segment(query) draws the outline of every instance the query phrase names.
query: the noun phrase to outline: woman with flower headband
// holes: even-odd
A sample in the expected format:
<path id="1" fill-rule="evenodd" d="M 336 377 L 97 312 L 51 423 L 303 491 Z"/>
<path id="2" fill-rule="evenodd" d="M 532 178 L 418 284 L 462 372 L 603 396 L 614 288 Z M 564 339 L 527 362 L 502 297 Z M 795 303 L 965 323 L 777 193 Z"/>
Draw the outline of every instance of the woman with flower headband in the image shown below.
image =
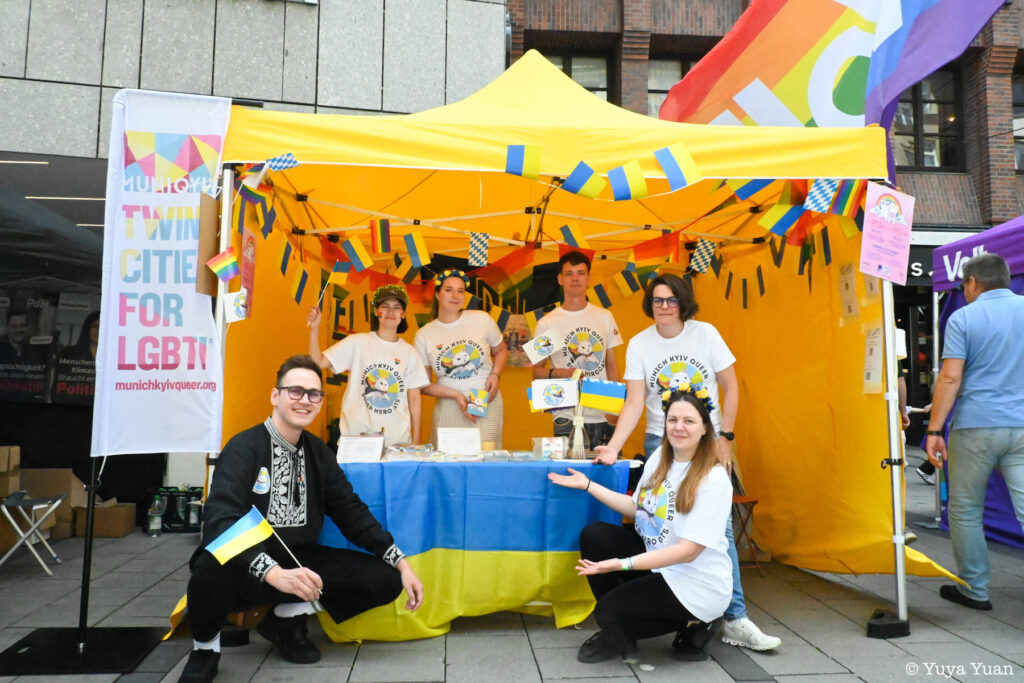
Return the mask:
<path id="1" fill-rule="evenodd" d="M 469 279 L 462 270 L 446 269 L 436 275 L 434 300 L 432 308 L 433 320 L 419 329 L 415 336 L 414 345 L 423 362 L 433 373 L 433 382 L 424 388 L 424 393 L 438 398 L 433 413 L 431 439 L 436 445 L 437 427 L 479 427 L 482 442 L 493 442 L 498 449 L 502 446 L 503 400 L 499 391 L 499 383 L 508 355 L 501 333 L 493 319 L 482 311 L 463 310 Z M 469 413 L 470 391 L 486 391 L 488 400 L 485 417 L 475 417 Z"/>
<path id="2" fill-rule="evenodd" d="M 341 435 L 358 435 L 364 433 L 383 433 L 386 444 L 411 443 L 418 436 L 421 422 L 421 390 L 429 381 L 419 356 L 410 344 L 397 336 L 407 329 L 405 314 L 408 298 L 403 288 L 397 285 L 387 285 L 376 289 L 372 298 L 374 313 L 370 333 L 351 334 L 322 352 L 319 345 L 319 327 L 322 311 L 315 305 L 306 318 L 310 331 L 309 345 L 310 355 L 319 366 L 336 373 L 349 372 L 349 379 L 342 403 L 340 418 Z"/>
<path id="3" fill-rule="evenodd" d="M 634 528 L 603 522 L 590 523 L 580 535 L 581 560 L 575 569 L 586 578 L 597 601 L 594 616 L 601 629 L 582 644 L 576 659 L 592 664 L 636 651 L 636 640 L 678 631 L 673 647 L 673 657 L 683 661 L 705 660 L 708 645 L 722 623 L 721 617 L 729 603 L 732 586 L 732 568 L 725 531 L 731 503 L 732 487 L 728 472 L 717 460 L 711 416 L 714 406 L 706 396 L 701 398 L 691 389 L 662 392 L 662 401 L 665 426 L 661 443 L 647 461 L 634 495 L 621 494 L 591 481 L 585 474 L 570 468 L 568 476 L 550 472 L 549 479 L 557 485 L 582 490 L 624 517 L 634 520 Z"/>
<path id="4" fill-rule="evenodd" d="M 664 420 L 659 398 L 663 391 L 689 388 L 705 395 L 716 407 L 711 413 L 715 453 L 722 465 L 731 470 L 734 450 L 734 429 L 739 401 L 735 357 L 713 325 L 693 319 L 699 310 L 691 286 L 685 279 L 672 274 L 658 274 L 647 284 L 641 309 L 655 323 L 633 337 L 628 343 L 624 377 L 627 387 L 627 396 L 613 435 L 607 445 L 597 447 L 595 462 L 612 464 L 642 416 L 646 413 L 644 452 L 649 456 L 661 442 L 664 429 Z M 764 634 L 747 615 L 731 523 L 727 529 L 730 556 L 734 563 L 734 595 L 726 613 L 722 640 L 727 643 L 760 651 L 771 650 L 781 645 L 781 638 Z"/>

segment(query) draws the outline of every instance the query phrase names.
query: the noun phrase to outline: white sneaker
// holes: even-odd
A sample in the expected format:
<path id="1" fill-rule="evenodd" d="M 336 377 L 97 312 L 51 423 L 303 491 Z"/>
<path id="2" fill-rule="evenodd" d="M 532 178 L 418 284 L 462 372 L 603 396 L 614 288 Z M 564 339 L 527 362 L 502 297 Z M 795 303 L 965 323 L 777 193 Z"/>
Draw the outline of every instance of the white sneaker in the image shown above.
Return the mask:
<path id="1" fill-rule="evenodd" d="M 781 638 L 764 634 L 749 618 L 744 617 L 739 619 L 724 622 L 722 634 L 722 641 L 731 645 L 746 647 L 756 651 L 764 651 L 776 649 L 781 643 Z"/>

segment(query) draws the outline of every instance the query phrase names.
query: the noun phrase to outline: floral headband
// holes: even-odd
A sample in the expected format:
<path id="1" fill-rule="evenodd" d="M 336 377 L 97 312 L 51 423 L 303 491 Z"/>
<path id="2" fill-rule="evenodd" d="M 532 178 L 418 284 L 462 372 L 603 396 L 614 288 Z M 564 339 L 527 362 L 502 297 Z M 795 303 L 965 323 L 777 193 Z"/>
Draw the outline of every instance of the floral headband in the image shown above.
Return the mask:
<path id="1" fill-rule="evenodd" d="M 662 409 L 666 413 L 673 399 L 677 399 L 684 394 L 691 394 L 701 401 L 710 415 L 714 411 L 715 407 L 706 388 L 695 389 L 689 384 L 685 384 L 674 390 L 666 390 L 661 393 Z"/>
<path id="2" fill-rule="evenodd" d="M 462 279 L 466 287 L 470 287 L 470 281 L 465 272 L 459 269 L 445 269 L 445 270 L 437 273 L 434 279 L 435 287 L 440 287 L 445 279 L 452 277 L 458 277 Z"/>

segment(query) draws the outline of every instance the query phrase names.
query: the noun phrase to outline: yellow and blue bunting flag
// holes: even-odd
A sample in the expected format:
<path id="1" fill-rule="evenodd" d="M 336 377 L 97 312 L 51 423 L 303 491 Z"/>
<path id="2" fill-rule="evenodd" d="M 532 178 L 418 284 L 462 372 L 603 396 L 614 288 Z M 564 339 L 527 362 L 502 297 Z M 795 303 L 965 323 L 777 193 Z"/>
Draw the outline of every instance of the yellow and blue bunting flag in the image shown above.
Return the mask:
<path id="1" fill-rule="evenodd" d="M 284 242 L 282 257 L 280 265 L 280 269 L 282 276 L 286 275 L 292 252 L 292 247 L 290 241 L 286 238 Z"/>
<path id="2" fill-rule="evenodd" d="M 625 298 L 641 290 L 641 285 L 635 271 L 627 270 L 622 271 L 614 276 L 614 281 Z"/>
<path id="3" fill-rule="evenodd" d="M 305 269 L 300 267 L 298 271 L 295 274 L 291 286 L 291 294 L 296 303 L 301 305 L 301 301 L 308 278 L 308 274 Z"/>
<path id="4" fill-rule="evenodd" d="M 500 331 L 504 332 L 507 326 L 511 316 L 511 311 L 496 305 L 491 307 L 489 313 L 490 315 L 497 325 Z"/>
<path id="5" fill-rule="evenodd" d="M 413 268 L 420 268 L 431 263 L 431 257 L 426 245 L 422 232 L 417 231 L 409 233 L 404 236 L 404 240 Z"/>
<path id="6" fill-rule="evenodd" d="M 562 237 L 566 244 L 573 247 L 584 249 L 590 249 L 590 245 L 583 234 L 578 225 L 575 221 L 568 221 L 559 228 Z"/>
<path id="7" fill-rule="evenodd" d="M 643 198 L 649 195 L 643 171 L 638 161 L 632 161 L 622 166 L 617 167 L 608 171 L 608 180 L 611 185 L 614 199 L 618 201 Z"/>
<path id="8" fill-rule="evenodd" d="M 540 168 L 540 147 L 536 145 L 508 145 L 505 171 L 510 174 L 516 175 L 536 180 L 539 176 Z"/>
<path id="9" fill-rule="evenodd" d="M 351 262 L 356 272 L 360 272 L 372 266 L 373 262 L 372 258 L 361 241 L 358 236 L 353 236 L 342 242 L 341 246 Z"/>
<path id="10" fill-rule="evenodd" d="M 655 151 L 654 155 L 664 172 L 672 191 L 684 188 L 697 182 L 702 178 L 696 163 L 684 144 L 680 142 Z"/>
<path id="11" fill-rule="evenodd" d="M 561 187 L 563 189 L 587 198 L 594 198 L 598 196 L 608 184 L 606 180 L 595 172 L 589 165 L 581 161 L 570 174 Z"/>
<path id="12" fill-rule="evenodd" d="M 787 233 L 805 212 L 804 205 L 798 205 L 776 204 L 769 209 L 758 221 L 759 225 L 769 230 L 773 233 L 781 236 Z"/>
<path id="13" fill-rule="evenodd" d="M 211 542 L 206 548 L 222 565 L 245 550 L 264 541 L 274 533 L 272 528 L 260 512 L 253 506 L 251 510 Z"/>
<path id="14" fill-rule="evenodd" d="M 762 179 L 752 180 L 739 179 L 735 180 L 727 180 L 726 183 L 733 191 L 737 198 L 741 200 L 745 200 L 769 186 L 774 181 L 770 179 Z"/>
<path id="15" fill-rule="evenodd" d="M 592 302 L 600 304 L 604 308 L 610 308 L 612 304 L 603 284 L 598 284 L 588 289 L 588 297 Z"/>

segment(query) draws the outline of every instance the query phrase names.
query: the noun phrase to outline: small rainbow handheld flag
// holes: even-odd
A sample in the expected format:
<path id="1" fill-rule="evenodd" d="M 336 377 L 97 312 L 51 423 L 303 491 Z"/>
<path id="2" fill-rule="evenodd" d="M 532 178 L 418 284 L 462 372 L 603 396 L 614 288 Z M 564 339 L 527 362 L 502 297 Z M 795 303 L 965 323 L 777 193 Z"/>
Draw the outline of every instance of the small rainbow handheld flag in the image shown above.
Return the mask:
<path id="1" fill-rule="evenodd" d="M 269 194 L 244 182 L 239 186 L 238 193 L 247 203 L 258 204 L 269 199 Z"/>
<path id="2" fill-rule="evenodd" d="M 560 227 L 559 230 L 566 244 L 581 249 L 590 249 L 589 244 L 576 222 L 570 221 Z"/>
<path id="3" fill-rule="evenodd" d="M 217 276 L 221 280 L 225 282 L 240 274 L 240 270 L 234 247 L 232 246 L 208 260 L 206 264 Z"/>
<path id="4" fill-rule="evenodd" d="M 587 164 L 581 161 L 574 169 L 562 185 L 562 189 L 566 190 L 587 198 L 596 198 L 608 183 Z"/>
<path id="5" fill-rule="evenodd" d="M 505 172 L 511 174 L 536 180 L 539 176 L 540 168 L 540 147 L 536 145 L 508 145 Z"/>
<path id="6" fill-rule="evenodd" d="M 683 143 L 680 142 L 658 150 L 654 154 L 664 172 L 672 191 L 681 189 L 700 180 L 701 175 L 695 161 Z"/>
<path id="7" fill-rule="evenodd" d="M 404 236 L 405 245 L 409 252 L 410 259 L 413 268 L 419 268 L 430 263 L 431 258 L 423 237 L 422 232 L 417 231 L 409 233 Z"/>
<path id="8" fill-rule="evenodd" d="M 643 171 L 638 161 L 632 161 L 624 165 L 608 171 L 608 179 L 612 188 L 614 199 L 618 201 L 643 198 L 647 196 L 648 191 Z"/>
<path id="9" fill-rule="evenodd" d="M 389 219 L 381 219 L 378 221 L 370 221 L 371 247 L 373 253 L 378 254 L 387 253 L 391 252 L 390 222 Z"/>
<path id="10" fill-rule="evenodd" d="M 274 533 L 272 527 L 254 505 L 251 510 L 211 542 L 206 548 L 222 565 L 245 550 L 264 541 Z"/>
<path id="11" fill-rule="evenodd" d="M 345 240 L 341 245 L 356 272 L 361 272 L 371 266 L 373 262 L 371 255 L 366 251 L 365 247 L 357 235 Z"/>

